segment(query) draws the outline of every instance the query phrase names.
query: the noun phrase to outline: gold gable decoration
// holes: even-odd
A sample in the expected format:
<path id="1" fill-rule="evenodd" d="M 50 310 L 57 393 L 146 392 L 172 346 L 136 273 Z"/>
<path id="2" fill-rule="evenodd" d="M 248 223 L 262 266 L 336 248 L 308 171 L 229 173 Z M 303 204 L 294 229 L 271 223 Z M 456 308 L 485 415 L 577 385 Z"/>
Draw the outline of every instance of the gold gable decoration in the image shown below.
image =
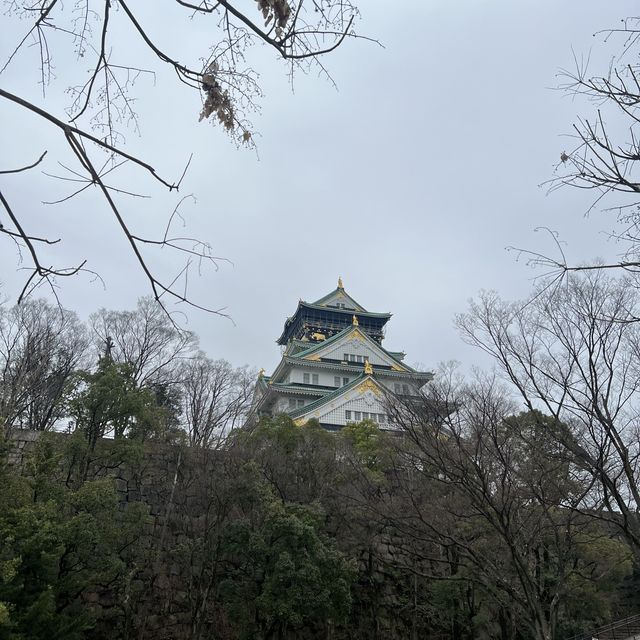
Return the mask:
<path id="1" fill-rule="evenodd" d="M 370 390 L 378 397 L 381 395 L 381 392 L 377 385 L 370 379 L 366 379 L 365 381 L 360 384 L 357 388 L 358 391 L 364 393 Z"/>
<path id="2" fill-rule="evenodd" d="M 365 375 L 373 375 L 373 368 L 368 359 L 365 359 L 364 367 L 364 371 Z"/>
<path id="3" fill-rule="evenodd" d="M 352 325 L 355 326 L 359 326 L 359 322 L 357 316 L 354 314 L 352 317 Z"/>

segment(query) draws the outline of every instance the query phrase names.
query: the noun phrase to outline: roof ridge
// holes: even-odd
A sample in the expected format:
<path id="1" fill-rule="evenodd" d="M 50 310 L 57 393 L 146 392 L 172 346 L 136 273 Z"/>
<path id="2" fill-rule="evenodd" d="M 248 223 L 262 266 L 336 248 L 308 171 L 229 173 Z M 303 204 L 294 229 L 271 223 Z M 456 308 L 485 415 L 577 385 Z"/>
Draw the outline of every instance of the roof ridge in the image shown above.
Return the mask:
<path id="1" fill-rule="evenodd" d="M 319 342 L 310 347 L 310 348 L 288 356 L 289 357 L 300 359 L 304 359 L 306 356 L 319 350 L 325 346 L 334 342 L 344 334 L 344 335 L 353 330 L 357 330 L 360 334 L 364 336 L 366 340 L 370 342 L 378 348 L 385 354 L 389 356 L 394 363 L 406 370 L 413 373 L 417 371 L 394 356 L 392 352 L 389 351 L 370 337 L 367 332 L 360 329 L 358 325 L 352 325 L 347 327 L 327 340 Z"/>
<path id="2" fill-rule="evenodd" d="M 312 304 L 320 305 L 326 300 L 330 298 L 334 295 L 339 293 L 343 296 L 351 301 L 357 307 L 356 311 L 366 312 L 366 309 L 359 303 L 349 294 L 345 291 L 344 287 L 339 286 L 327 294 L 323 296 Z"/>
<path id="3" fill-rule="evenodd" d="M 355 315 L 371 316 L 383 318 L 391 318 L 393 314 L 386 312 L 373 312 L 365 310 L 358 310 L 335 307 L 331 307 L 319 305 L 315 302 L 309 302 L 302 300 L 297 303 L 301 306 L 313 307 L 334 312 L 345 313 L 350 315 L 357 314 Z"/>
<path id="4" fill-rule="evenodd" d="M 311 367 L 329 368 L 346 373 L 351 373 L 357 369 L 361 369 L 365 363 L 348 362 L 343 364 L 343 361 L 331 360 L 327 361 L 321 360 L 315 360 L 299 358 L 296 356 L 283 356 L 281 362 L 285 362 L 290 365 L 301 365 Z M 375 374 L 379 376 L 410 376 L 416 378 L 423 378 L 426 376 L 432 376 L 433 372 L 428 371 L 406 370 L 398 370 L 390 368 L 385 368 L 378 365 L 373 365 Z M 402 365 L 408 368 L 408 365 Z"/>

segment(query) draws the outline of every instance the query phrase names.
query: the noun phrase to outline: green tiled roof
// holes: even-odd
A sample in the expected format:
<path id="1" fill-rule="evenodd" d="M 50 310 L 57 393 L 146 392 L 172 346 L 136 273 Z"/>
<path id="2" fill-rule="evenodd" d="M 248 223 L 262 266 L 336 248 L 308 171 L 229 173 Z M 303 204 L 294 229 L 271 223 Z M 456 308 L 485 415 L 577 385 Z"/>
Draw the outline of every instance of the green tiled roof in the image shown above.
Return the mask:
<path id="1" fill-rule="evenodd" d="M 274 383 L 270 385 L 270 389 L 282 392 L 291 393 L 297 393 L 309 395 L 319 395 L 323 396 L 332 393 L 332 389 L 298 385 L 294 384 L 280 383 Z"/>
<path id="2" fill-rule="evenodd" d="M 338 293 L 341 293 L 346 299 L 351 301 L 354 306 L 356 311 L 362 312 L 366 312 L 366 309 L 351 297 L 343 288 L 338 287 L 332 291 L 313 303 L 315 305 L 323 305 L 325 301 L 333 296 Z M 353 309 L 350 310 L 353 311 Z"/>
<path id="3" fill-rule="evenodd" d="M 285 353 L 289 355 L 294 355 L 309 348 L 310 344 L 314 344 L 308 341 L 296 340 L 294 339 L 289 342 L 286 349 Z"/>
<path id="4" fill-rule="evenodd" d="M 270 376 L 260 375 L 262 376 L 258 376 L 258 378 L 256 382 L 256 386 L 265 387 L 267 387 L 271 378 Z"/>
<path id="5" fill-rule="evenodd" d="M 364 363 L 355 363 L 351 362 L 345 363 L 334 361 L 310 360 L 301 359 L 296 356 L 285 356 L 281 362 L 293 365 L 302 365 L 311 368 L 331 369 L 352 374 L 355 372 L 362 371 L 364 367 Z M 404 371 L 398 371 L 388 368 L 383 368 L 376 365 L 372 365 L 376 375 L 412 379 L 423 379 L 430 380 L 433 376 L 433 372 L 421 372 L 412 370 Z M 276 371 L 280 366 L 279 364 Z"/>
<path id="6" fill-rule="evenodd" d="M 343 309 L 335 307 L 330 307 L 319 305 L 316 303 L 308 303 L 304 301 L 299 301 L 299 307 L 303 306 L 308 308 L 345 314 L 350 316 L 354 315 L 354 310 L 350 309 Z M 355 314 L 359 317 L 365 317 L 389 319 L 393 315 L 390 313 L 378 313 L 366 311 L 356 311 Z"/>
<path id="7" fill-rule="evenodd" d="M 285 365 L 292 365 L 296 366 L 301 365 L 311 368 L 327 369 L 350 375 L 356 375 L 363 371 L 363 365 L 359 363 L 328 362 L 320 360 L 307 360 L 300 358 L 296 355 L 292 356 L 285 355 L 277 366 L 273 375 L 269 378 L 265 376 L 266 380 L 273 380 L 276 375 L 283 369 Z M 391 369 L 385 369 L 373 365 L 375 375 L 390 378 L 404 378 L 408 380 L 423 381 L 427 382 L 433 378 L 433 372 L 405 371 L 395 371 Z M 266 386 L 271 387 L 278 383 L 272 383 Z"/>

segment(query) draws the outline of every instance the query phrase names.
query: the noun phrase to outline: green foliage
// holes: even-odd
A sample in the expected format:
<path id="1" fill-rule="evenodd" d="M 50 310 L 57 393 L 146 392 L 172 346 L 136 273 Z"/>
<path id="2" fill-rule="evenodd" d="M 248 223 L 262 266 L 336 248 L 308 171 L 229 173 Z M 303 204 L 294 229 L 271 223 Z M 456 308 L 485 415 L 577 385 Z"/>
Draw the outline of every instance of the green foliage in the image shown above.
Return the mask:
<path id="1" fill-rule="evenodd" d="M 263 417 L 255 428 L 251 431 L 239 430 L 237 436 L 239 443 L 248 446 L 268 447 L 269 449 L 276 450 L 284 456 L 292 456 L 299 450 L 302 442 L 311 439 L 317 444 L 319 452 L 323 449 L 330 448 L 333 436 L 320 426 L 317 420 L 310 420 L 299 426 L 287 415 L 282 414 L 273 418 Z"/>
<path id="2" fill-rule="evenodd" d="M 155 416 L 157 423 L 152 430 L 153 433 L 156 437 L 161 436 L 167 441 L 174 442 L 182 442 L 186 441 L 186 435 L 181 426 L 181 391 L 177 386 L 166 383 L 154 383 L 149 386 L 150 393 L 152 393 L 156 407 Z"/>
<path id="3" fill-rule="evenodd" d="M 377 424 L 370 420 L 364 420 L 358 423 L 349 423 L 340 432 L 340 437 L 354 453 L 357 464 L 369 472 L 371 477 L 380 480 L 384 477 L 384 472 L 390 468 L 392 461 L 392 454 L 391 445 L 386 434 L 382 432 Z"/>
<path id="4" fill-rule="evenodd" d="M 263 418 L 253 431 L 240 431 L 234 439 L 234 449 L 239 452 L 245 461 L 251 460 L 257 464 L 266 478 L 278 494 L 285 500 L 298 503 L 313 503 L 333 488 L 336 477 L 336 438 L 321 427 L 316 420 L 311 420 L 299 426 L 288 416 L 281 415 L 274 418 Z"/>
<path id="5" fill-rule="evenodd" d="M 586 531 L 575 539 L 575 565 L 577 570 L 570 575 L 563 600 L 563 610 L 559 625 L 559 635 L 573 636 L 603 624 L 611 619 L 611 606 L 616 598 L 616 589 L 625 577 L 631 573 L 633 566 L 633 554 L 624 542 L 611 538 L 593 526 L 591 531 Z"/>
<path id="6" fill-rule="evenodd" d="M 321 530 L 323 517 L 319 511 L 306 506 L 281 503 L 264 484 L 256 483 L 247 491 L 243 516 L 229 525 L 224 534 L 223 548 L 227 555 L 229 568 L 221 584 L 221 591 L 224 604 L 231 616 L 241 627 L 246 638 L 266 638 L 275 630 L 334 621 L 345 620 L 351 605 L 350 585 L 354 577 L 353 567 Z"/>
<path id="7" fill-rule="evenodd" d="M 139 534 L 144 515 L 143 510 L 134 508 L 119 513 L 117 497 L 111 478 L 87 482 L 75 488 L 68 487 L 58 478 L 60 462 L 66 457 L 64 446 L 55 446 L 52 438 L 42 438 L 27 465 L 32 475 L 25 477 L 6 472 L 0 478 L 5 490 L 0 495 L 0 640 L 74 640 L 83 638 L 94 623 L 92 612 L 82 601 L 81 595 L 90 589 L 116 581 L 125 566 L 120 551 L 132 543 Z"/>
<path id="8" fill-rule="evenodd" d="M 155 433 L 162 422 L 162 410 L 157 406 L 155 394 L 151 390 L 139 388 L 134 377 L 132 365 L 116 363 L 106 357 L 100 359 L 97 370 L 93 373 L 81 372 L 77 374 L 79 384 L 76 392 L 69 402 L 69 411 L 75 422 L 76 429 L 83 433 L 93 447 L 100 438 L 108 433 L 117 439 L 127 436 L 131 438 L 142 438 Z"/>
<path id="9" fill-rule="evenodd" d="M 555 418 L 544 414 L 537 409 L 510 416 L 505 421 L 505 441 L 509 441 L 514 450 L 513 470 L 520 477 L 530 483 L 535 478 L 535 486 L 531 487 L 538 499 L 548 503 L 560 504 L 575 493 L 581 491 L 580 484 L 571 478 L 569 459 L 565 450 L 559 442 L 560 435 L 568 431 L 568 426 Z"/>

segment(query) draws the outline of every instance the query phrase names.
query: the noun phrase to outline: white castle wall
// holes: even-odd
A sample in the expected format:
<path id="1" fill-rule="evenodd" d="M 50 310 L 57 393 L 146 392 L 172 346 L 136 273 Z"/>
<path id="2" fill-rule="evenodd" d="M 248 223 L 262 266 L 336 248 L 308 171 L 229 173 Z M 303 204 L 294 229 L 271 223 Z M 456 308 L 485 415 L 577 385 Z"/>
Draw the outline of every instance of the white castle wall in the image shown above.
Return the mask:
<path id="1" fill-rule="evenodd" d="M 372 403 L 367 402 L 364 397 L 360 397 L 353 399 L 322 413 L 319 418 L 321 422 L 338 425 L 345 425 L 349 422 L 356 422 L 367 417 L 371 418 L 371 414 L 376 414 L 376 418 L 381 415 L 386 415 L 386 410 L 383 404 L 377 400 Z M 348 410 L 352 412 L 351 420 L 346 419 L 346 411 Z M 356 412 L 360 413 L 360 419 L 357 419 Z"/>
<path id="2" fill-rule="evenodd" d="M 368 359 L 372 365 L 384 365 L 388 366 L 392 363 L 389 360 L 382 357 L 380 352 L 376 350 L 369 344 L 357 339 L 351 339 L 344 342 L 340 342 L 335 345 L 331 345 L 327 350 L 322 352 L 322 357 L 343 361 L 345 354 L 351 354 L 358 355 Z"/>
<path id="3" fill-rule="evenodd" d="M 304 373 L 308 373 L 310 376 L 310 385 L 312 380 L 311 376 L 314 374 L 318 374 L 318 383 L 319 385 L 332 387 L 335 386 L 334 379 L 336 376 L 340 377 L 342 387 L 342 378 L 348 377 L 350 381 L 359 375 L 362 372 L 355 370 L 351 373 L 341 373 L 332 371 L 328 371 L 325 369 L 315 369 L 311 367 L 297 367 L 292 369 L 289 378 L 290 382 L 304 384 Z"/>

